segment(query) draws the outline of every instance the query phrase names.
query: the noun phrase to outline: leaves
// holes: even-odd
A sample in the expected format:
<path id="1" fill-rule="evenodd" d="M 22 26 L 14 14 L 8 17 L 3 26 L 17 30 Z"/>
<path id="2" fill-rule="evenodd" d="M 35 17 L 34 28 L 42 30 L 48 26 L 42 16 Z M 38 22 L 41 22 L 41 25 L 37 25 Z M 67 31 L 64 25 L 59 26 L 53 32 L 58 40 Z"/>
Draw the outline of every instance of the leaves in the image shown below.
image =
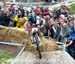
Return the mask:
<path id="1" fill-rule="evenodd" d="M 68 7 L 69 9 L 69 11 L 71 14 L 75 14 L 75 4 L 73 4 Z"/>

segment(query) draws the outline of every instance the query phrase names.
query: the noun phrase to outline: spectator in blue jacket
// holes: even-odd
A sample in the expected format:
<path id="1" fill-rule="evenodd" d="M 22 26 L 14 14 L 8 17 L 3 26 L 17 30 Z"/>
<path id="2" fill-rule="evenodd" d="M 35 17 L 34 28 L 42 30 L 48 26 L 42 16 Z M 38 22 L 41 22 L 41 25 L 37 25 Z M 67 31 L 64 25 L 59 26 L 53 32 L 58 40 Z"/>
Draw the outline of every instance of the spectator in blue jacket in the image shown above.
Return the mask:
<path id="1" fill-rule="evenodd" d="M 68 17 L 69 13 L 68 14 L 67 8 L 64 4 L 62 7 L 61 5 L 61 8 L 55 11 L 56 17 L 56 18 L 60 18 L 58 17 L 62 14 L 66 17 Z"/>
<path id="2" fill-rule="evenodd" d="M 67 43 L 66 48 L 67 46 L 67 51 L 75 60 L 75 34 L 74 27 L 74 23 L 72 22 L 70 22 L 69 31 L 69 37 L 67 39 Z"/>

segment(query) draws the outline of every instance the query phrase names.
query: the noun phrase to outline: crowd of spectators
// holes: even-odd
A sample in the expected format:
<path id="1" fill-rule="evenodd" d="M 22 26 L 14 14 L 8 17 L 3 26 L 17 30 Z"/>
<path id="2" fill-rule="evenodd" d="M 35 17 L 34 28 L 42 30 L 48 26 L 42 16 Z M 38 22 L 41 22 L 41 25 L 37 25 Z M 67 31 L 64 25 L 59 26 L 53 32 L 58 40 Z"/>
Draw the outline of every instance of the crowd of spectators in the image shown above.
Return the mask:
<path id="1" fill-rule="evenodd" d="M 15 9 L 13 6 L 15 5 L 11 5 L 8 9 L 9 10 L 5 12 L 3 9 L 2 11 L 0 7 L 0 25 L 10 27 L 14 27 L 21 28 L 29 32 L 29 36 L 30 34 L 30 33 L 34 27 L 38 28 L 39 31 L 43 33 L 43 36 L 48 37 L 49 37 L 56 40 L 57 41 L 62 42 L 66 42 L 67 53 L 68 52 L 75 60 L 75 15 L 73 15 L 69 14 L 68 8 L 64 5 L 63 5 L 58 9 L 56 8 L 53 10 L 52 11 L 47 8 L 48 7 L 42 7 L 44 6 L 33 8 L 35 7 L 31 7 L 31 11 L 30 12 L 27 10 L 23 9 L 23 6 L 19 6 L 19 8 Z"/>

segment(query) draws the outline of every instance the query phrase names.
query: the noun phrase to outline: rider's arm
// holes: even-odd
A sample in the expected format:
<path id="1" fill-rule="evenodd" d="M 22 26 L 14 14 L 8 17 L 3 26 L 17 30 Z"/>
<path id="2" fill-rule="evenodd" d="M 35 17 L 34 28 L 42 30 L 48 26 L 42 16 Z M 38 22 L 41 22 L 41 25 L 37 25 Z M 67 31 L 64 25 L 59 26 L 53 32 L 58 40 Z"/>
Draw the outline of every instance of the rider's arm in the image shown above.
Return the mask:
<path id="1" fill-rule="evenodd" d="M 73 42 L 73 40 L 71 40 L 67 45 L 66 43 L 66 47 L 70 46 Z"/>

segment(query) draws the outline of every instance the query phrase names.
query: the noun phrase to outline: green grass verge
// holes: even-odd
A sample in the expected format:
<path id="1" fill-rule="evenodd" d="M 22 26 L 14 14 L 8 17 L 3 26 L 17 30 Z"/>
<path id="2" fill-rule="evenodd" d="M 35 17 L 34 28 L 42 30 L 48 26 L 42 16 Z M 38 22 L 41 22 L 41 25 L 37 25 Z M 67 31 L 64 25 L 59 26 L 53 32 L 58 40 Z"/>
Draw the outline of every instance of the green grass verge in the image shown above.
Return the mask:
<path id="1" fill-rule="evenodd" d="M 14 57 L 10 54 L 6 52 L 0 52 L 0 64 L 8 64 L 7 61 L 9 59 Z"/>

